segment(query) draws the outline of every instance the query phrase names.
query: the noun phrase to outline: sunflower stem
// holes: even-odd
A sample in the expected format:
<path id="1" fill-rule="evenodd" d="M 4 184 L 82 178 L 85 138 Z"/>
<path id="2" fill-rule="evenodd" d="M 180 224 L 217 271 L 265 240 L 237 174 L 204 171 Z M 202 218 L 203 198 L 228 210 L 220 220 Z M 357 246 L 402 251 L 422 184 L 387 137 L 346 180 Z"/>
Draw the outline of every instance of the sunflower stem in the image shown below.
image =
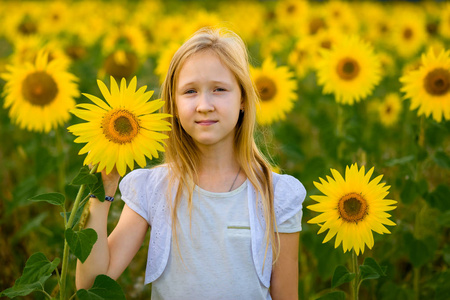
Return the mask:
<path id="1" fill-rule="evenodd" d="M 68 268 L 69 260 L 69 248 L 68 244 L 66 240 L 64 240 L 64 244 L 63 257 L 60 282 L 60 300 L 66 299 L 66 280 Z M 80 204 L 83 195 L 86 188 L 86 184 L 82 184 L 79 189 L 71 211 L 69 219 L 65 225 L 65 229 L 71 228 L 73 224 L 75 218 L 76 212 Z M 90 175 L 96 172 L 98 165 L 96 165 L 90 170 Z"/>
<path id="2" fill-rule="evenodd" d="M 338 139 L 337 154 L 337 158 L 339 162 L 342 158 L 343 148 L 344 145 L 343 142 L 344 138 L 343 127 L 344 120 L 343 111 L 342 105 L 338 104 L 337 113 L 337 135 Z"/>
<path id="3" fill-rule="evenodd" d="M 352 253 L 352 264 L 353 272 L 355 275 L 355 277 L 352 282 L 352 299 L 354 300 L 358 300 L 359 298 L 358 293 L 359 295 L 359 279 L 359 266 L 357 256 L 355 251 L 353 248 Z"/>
<path id="4" fill-rule="evenodd" d="M 413 272 L 413 285 L 414 295 L 414 299 L 417 300 L 419 299 L 420 286 L 419 282 L 420 276 L 420 268 L 418 267 L 414 267 Z"/>

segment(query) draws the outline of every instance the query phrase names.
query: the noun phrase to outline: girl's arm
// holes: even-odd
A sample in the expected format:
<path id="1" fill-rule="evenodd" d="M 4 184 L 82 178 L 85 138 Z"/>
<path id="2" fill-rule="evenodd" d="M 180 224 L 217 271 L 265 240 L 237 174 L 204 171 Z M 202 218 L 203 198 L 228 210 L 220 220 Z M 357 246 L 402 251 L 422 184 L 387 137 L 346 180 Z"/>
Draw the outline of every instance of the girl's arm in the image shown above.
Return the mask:
<path id="1" fill-rule="evenodd" d="M 279 233 L 280 245 L 280 254 L 278 259 L 273 267 L 272 271 L 270 292 L 273 300 L 298 300 L 298 262 L 299 240 L 299 232 L 294 233 Z"/>
<path id="2" fill-rule="evenodd" d="M 111 203 L 108 201 L 101 202 L 97 199 L 91 197 L 90 210 L 90 215 L 85 228 L 92 228 L 97 232 L 98 238 L 89 256 L 84 263 L 77 261 L 76 276 L 76 285 L 77 289 L 86 289 L 91 287 L 97 275 L 105 274 L 116 280 L 129 264 L 143 243 L 148 227 L 148 222 L 126 205 L 124 207 L 121 216 L 117 225 L 108 238 L 107 232 L 107 219 Z M 113 196 L 117 188 L 119 177 L 115 169 L 108 175 L 102 174 L 106 195 Z"/>

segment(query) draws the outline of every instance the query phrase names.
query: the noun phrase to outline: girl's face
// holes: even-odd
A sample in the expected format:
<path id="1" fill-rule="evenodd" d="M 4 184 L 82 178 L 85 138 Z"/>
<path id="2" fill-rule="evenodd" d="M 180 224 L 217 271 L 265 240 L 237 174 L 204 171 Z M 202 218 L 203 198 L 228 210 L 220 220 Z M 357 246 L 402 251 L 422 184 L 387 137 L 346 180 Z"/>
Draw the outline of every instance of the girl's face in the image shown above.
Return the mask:
<path id="1" fill-rule="evenodd" d="M 233 144 L 236 125 L 239 117 L 239 111 L 243 106 L 240 88 L 236 79 L 232 72 L 225 66 L 214 52 L 206 50 L 195 54 L 188 58 L 182 66 L 180 71 L 176 88 L 176 105 L 179 119 L 182 126 L 198 145 L 205 145 L 205 146 Z"/>

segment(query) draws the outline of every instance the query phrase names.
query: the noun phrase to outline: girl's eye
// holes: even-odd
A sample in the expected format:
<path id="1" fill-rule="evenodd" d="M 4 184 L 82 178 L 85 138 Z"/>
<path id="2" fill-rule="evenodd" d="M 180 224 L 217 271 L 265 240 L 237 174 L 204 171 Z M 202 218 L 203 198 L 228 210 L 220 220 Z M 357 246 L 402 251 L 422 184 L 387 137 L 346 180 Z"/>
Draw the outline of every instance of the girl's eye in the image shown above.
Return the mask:
<path id="1" fill-rule="evenodd" d="M 227 91 L 223 88 L 217 88 L 213 91 L 220 92 Z"/>
<path id="2" fill-rule="evenodd" d="M 187 94 L 191 94 L 195 93 L 195 90 L 191 89 L 189 90 L 188 90 L 184 93 Z"/>

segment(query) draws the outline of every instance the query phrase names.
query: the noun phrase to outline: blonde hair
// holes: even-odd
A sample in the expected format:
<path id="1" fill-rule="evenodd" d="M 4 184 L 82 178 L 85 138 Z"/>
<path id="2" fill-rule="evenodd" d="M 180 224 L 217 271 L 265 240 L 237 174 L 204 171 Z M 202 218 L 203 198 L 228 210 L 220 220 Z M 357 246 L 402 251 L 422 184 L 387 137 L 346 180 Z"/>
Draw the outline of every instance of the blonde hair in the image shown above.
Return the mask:
<path id="1" fill-rule="evenodd" d="M 178 242 L 176 234 L 177 222 L 177 209 L 184 193 L 187 197 L 190 216 L 192 209 L 192 198 L 197 176 L 197 171 L 200 161 L 197 147 L 193 140 L 182 127 L 177 117 L 176 102 L 176 90 L 178 75 L 185 61 L 194 54 L 204 51 L 212 51 L 217 55 L 223 64 L 229 68 L 236 78 L 241 90 L 241 95 L 244 107 L 244 113 L 241 113 L 236 126 L 234 149 L 237 161 L 245 175 L 254 187 L 262 202 L 265 226 L 266 254 L 270 244 L 272 247 L 275 262 L 279 253 L 279 243 L 276 231 L 276 223 L 274 209 L 272 175 L 270 164 L 258 148 L 254 139 L 256 120 L 256 106 L 259 100 L 255 87 L 250 76 L 248 56 L 246 46 L 240 37 L 233 32 L 222 28 L 220 29 L 203 28 L 198 31 L 186 42 L 180 47 L 173 57 L 161 91 L 161 97 L 164 102 L 164 112 L 174 116 L 171 120 L 172 130 L 166 143 L 165 161 L 169 169 L 169 187 L 168 200 L 171 208 L 172 220 L 172 233 L 178 248 Z M 177 182 L 178 184 L 174 201 L 171 200 L 173 195 L 171 189 Z"/>

